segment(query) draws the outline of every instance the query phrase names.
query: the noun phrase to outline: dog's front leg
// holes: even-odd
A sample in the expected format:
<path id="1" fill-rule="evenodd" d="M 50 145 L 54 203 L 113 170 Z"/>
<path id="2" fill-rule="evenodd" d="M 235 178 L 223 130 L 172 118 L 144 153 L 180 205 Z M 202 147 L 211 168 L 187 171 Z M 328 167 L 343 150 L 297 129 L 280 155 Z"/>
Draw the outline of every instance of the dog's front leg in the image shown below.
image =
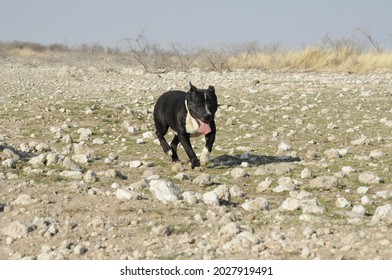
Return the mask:
<path id="1" fill-rule="evenodd" d="M 200 158 L 200 162 L 202 166 L 206 166 L 209 161 L 209 157 L 212 150 L 213 144 L 214 144 L 216 131 L 215 124 L 214 122 L 211 122 L 211 126 L 212 130 L 210 133 L 205 136 L 206 144 L 201 153 Z"/>
<path id="2" fill-rule="evenodd" d="M 200 163 L 191 145 L 189 134 L 184 134 L 178 133 L 178 137 L 180 141 L 180 142 L 187 154 L 191 162 L 191 168 L 193 169 L 200 166 Z"/>

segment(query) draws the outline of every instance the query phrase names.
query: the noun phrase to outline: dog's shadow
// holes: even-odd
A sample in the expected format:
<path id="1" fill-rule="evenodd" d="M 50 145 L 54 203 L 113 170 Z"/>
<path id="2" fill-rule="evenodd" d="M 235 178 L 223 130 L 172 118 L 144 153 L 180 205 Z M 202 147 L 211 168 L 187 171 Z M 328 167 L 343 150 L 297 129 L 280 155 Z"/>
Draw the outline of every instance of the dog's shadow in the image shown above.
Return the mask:
<path id="1" fill-rule="evenodd" d="M 270 164 L 277 163 L 283 163 L 298 162 L 302 160 L 298 157 L 284 156 L 269 156 L 265 155 L 247 154 L 226 155 L 222 155 L 214 158 L 209 161 L 212 163 L 213 167 L 231 167 L 240 166 L 244 162 L 248 163 L 249 166 L 257 166 Z"/>

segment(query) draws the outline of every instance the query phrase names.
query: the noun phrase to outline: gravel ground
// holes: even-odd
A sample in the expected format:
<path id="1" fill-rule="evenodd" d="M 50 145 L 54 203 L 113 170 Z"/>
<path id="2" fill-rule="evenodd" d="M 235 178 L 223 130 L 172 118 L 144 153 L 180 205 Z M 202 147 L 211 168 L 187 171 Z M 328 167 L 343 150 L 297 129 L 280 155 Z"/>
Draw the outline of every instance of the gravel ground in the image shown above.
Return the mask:
<path id="1" fill-rule="evenodd" d="M 384 71 L 368 73 L 307 72 L 240 70 L 225 73 L 209 72 L 194 69 L 187 73 L 174 71 L 157 74 L 146 74 L 140 69 L 108 61 L 67 61 L 63 60 L 0 58 L 0 259 L 392 259 L 392 178 L 391 167 L 392 92 L 391 73 Z M 178 149 L 182 164 L 172 164 L 169 157 L 164 155 L 155 137 L 152 114 L 154 102 L 162 92 L 172 89 L 187 90 L 190 81 L 199 88 L 215 86 L 220 106 L 216 117 L 218 132 L 210 163 L 205 169 L 192 170 L 183 149 Z M 203 150 L 203 138 L 191 139 L 197 154 Z"/>

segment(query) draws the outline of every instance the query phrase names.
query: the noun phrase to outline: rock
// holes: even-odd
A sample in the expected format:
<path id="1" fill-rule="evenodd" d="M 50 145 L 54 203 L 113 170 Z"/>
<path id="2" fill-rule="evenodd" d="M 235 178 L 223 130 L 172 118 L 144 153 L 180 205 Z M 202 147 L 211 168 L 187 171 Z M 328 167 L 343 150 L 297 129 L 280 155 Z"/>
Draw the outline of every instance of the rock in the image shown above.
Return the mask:
<path id="1" fill-rule="evenodd" d="M 231 197 L 231 194 L 229 188 L 225 185 L 221 185 L 219 186 L 213 190 L 213 191 L 217 193 L 218 196 L 220 201 L 230 201 Z"/>
<path id="2" fill-rule="evenodd" d="M 349 166 L 343 166 L 342 169 L 341 169 L 344 174 L 349 175 L 356 172 L 356 171 L 353 167 Z"/>
<path id="3" fill-rule="evenodd" d="M 46 158 L 47 154 L 46 153 L 42 153 L 44 154 L 41 154 L 30 159 L 29 162 L 30 164 L 34 166 L 38 166 L 46 164 Z"/>
<path id="4" fill-rule="evenodd" d="M 133 191 L 128 190 L 121 188 L 117 188 L 116 191 L 116 198 L 122 200 L 136 200 L 140 198 L 140 195 L 137 193 Z"/>
<path id="5" fill-rule="evenodd" d="M 291 150 L 291 146 L 287 144 L 282 142 L 279 146 L 278 149 L 280 151 L 287 151 Z"/>
<path id="6" fill-rule="evenodd" d="M 63 166 L 68 169 L 68 170 L 81 172 L 82 170 L 82 168 L 77 165 L 75 161 L 67 157 L 65 157 L 62 163 Z"/>
<path id="7" fill-rule="evenodd" d="M 85 254 L 88 250 L 88 249 L 85 245 L 79 244 L 77 245 L 76 245 L 73 251 L 76 255 L 81 255 Z"/>
<path id="8" fill-rule="evenodd" d="M 97 138 L 93 139 L 93 144 L 101 145 L 105 144 L 105 140 L 104 140 L 101 138 Z"/>
<path id="9" fill-rule="evenodd" d="M 247 174 L 243 168 L 235 167 L 237 168 L 233 168 L 230 172 L 230 175 L 235 179 L 243 177 L 245 177 Z"/>
<path id="10" fill-rule="evenodd" d="M 209 186 L 212 182 L 211 181 L 211 175 L 207 173 L 201 173 L 192 181 L 193 183 L 203 187 L 205 186 Z"/>
<path id="11" fill-rule="evenodd" d="M 242 204 L 241 205 L 242 208 L 248 211 L 253 210 L 269 210 L 269 204 L 268 200 L 263 197 L 258 197 L 250 201 L 246 202 Z"/>
<path id="12" fill-rule="evenodd" d="M 27 237 L 28 235 L 32 230 L 33 229 L 29 226 L 19 221 L 16 221 L 12 222 L 3 228 L 2 227 L 1 233 L 4 235 L 11 237 L 15 239 L 24 238 L 22 237 Z"/>
<path id="13" fill-rule="evenodd" d="M 379 197 L 383 198 L 384 199 L 388 199 L 392 198 L 392 190 L 383 190 L 385 191 L 380 191 L 376 192 L 376 196 Z"/>
<path id="14" fill-rule="evenodd" d="M 368 192 L 369 188 L 367 187 L 362 186 L 357 188 L 357 193 L 360 194 L 366 194 Z"/>
<path id="15" fill-rule="evenodd" d="M 382 182 L 382 179 L 375 174 L 376 173 L 370 172 L 364 172 L 360 174 L 358 178 L 361 183 L 368 184 L 376 184 Z"/>
<path id="16" fill-rule="evenodd" d="M 199 199 L 197 194 L 195 192 L 191 191 L 187 191 L 187 192 L 182 193 L 183 200 L 189 204 L 194 204 L 198 203 Z"/>
<path id="17" fill-rule="evenodd" d="M 61 176 L 66 177 L 72 179 L 82 179 L 83 177 L 83 173 L 79 171 L 63 171 L 58 174 Z"/>
<path id="18" fill-rule="evenodd" d="M 49 166 L 53 165 L 58 163 L 59 156 L 56 154 L 52 152 L 49 152 L 46 157 L 46 165 Z"/>
<path id="19" fill-rule="evenodd" d="M 291 191 L 296 189 L 297 188 L 293 180 L 289 177 L 280 177 L 278 180 L 278 186 L 271 191 L 276 192 Z"/>
<path id="20" fill-rule="evenodd" d="M 3 166 L 7 168 L 12 168 L 12 169 L 16 168 L 16 161 L 14 159 L 10 158 L 3 160 L 2 165 Z"/>
<path id="21" fill-rule="evenodd" d="M 86 141 L 90 140 L 90 136 L 93 134 L 91 129 L 85 128 L 80 128 L 76 131 L 80 134 L 79 141 Z"/>
<path id="22" fill-rule="evenodd" d="M 383 150 L 377 149 L 376 150 L 372 150 L 369 155 L 370 158 L 373 159 L 377 159 L 385 156 L 385 152 L 384 154 Z"/>
<path id="23" fill-rule="evenodd" d="M 255 234 L 249 231 L 243 231 L 234 236 L 235 237 L 228 242 L 223 245 L 222 248 L 223 251 L 231 252 L 233 253 L 246 252 L 254 246 L 255 246 L 260 243 L 260 238 Z"/>
<path id="24" fill-rule="evenodd" d="M 386 205 L 377 207 L 377 208 L 374 215 L 371 220 L 371 223 L 374 224 L 385 224 L 387 225 L 392 224 L 392 204 L 388 204 Z"/>
<path id="25" fill-rule="evenodd" d="M 131 161 L 129 164 L 129 167 L 132 168 L 137 168 L 143 165 L 141 161 L 139 160 L 133 160 L 135 161 Z"/>
<path id="26" fill-rule="evenodd" d="M 158 225 L 160 226 L 152 227 L 151 229 L 151 233 L 156 236 L 168 236 L 170 235 L 172 231 L 170 226 Z"/>
<path id="27" fill-rule="evenodd" d="M 219 231 L 221 234 L 226 235 L 235 235 L 241 232 L 241 228 L 239 224 L 236 222 L 231 222 L 229 223 L 224 225 Z"/>
<path id="28" fill-rule="evenodd" d="M 360 216 L 364 216 L 368 213 L 367 212 L 366 208 L 362 205 L 355 205 L 354 207 L 353 205 L 352 212 Z"/>
<path id="29" fill-rule="evenodd" d="M 216 192 L 212 191 L 210 192 L 208 192 L 204 193 L 202 199 L 205 204 L 216 205 L 220 205 L 219 198 L 218 194 Z"/>
<path id="30" fill-rule="evenodd" d="M 365 136 L 362 135 L 361 137 L 355 140 L 351 141 L 351 144 L 354 145 L 358 146 L 365 145 L 370 143 L 369 139 Z"/>
<path id="31" fill-rule="evenodd" d="M 142 135 L 143 138 L 146 139 L 154 139 L 155 137 L 155 133 L 152 131 L 146 131 L 148 132 L 144 132 Z"/>
<path id="32" fill-rule="evenodd" d="M 269 189 L 271 186 L 273 182 L 273 179 L 269 177 L 266 178 L 266 179 L 258 184 L 257 189 L 258 192 L 263 192 Z"/>
<path id="33" fill-rule="evenodd" d="M 310 187 L 325 190 L 329 190 L 337 187 L 338 185 L 338 181 L 336 177 L 332 176 L 321 176 L 311 180 L 309 183 Z"/>
<path id="34" fill-rule="evenodd" d="M 339 152 L 337 151 L 339 150 L 334 149 L 330 149 L 324 152 L 325 156 L 326 155 L 328 159 L 332 159 L 339 158 L 340 156 Z"/>
<path id="35" fill-rule="evenodd" d="M 129 189 L 136 191 L 137 190 L 143 190 L 149 187 L 149 183 L 147 179 L 143 179 L 139 181 L 131 184 L 129 187 Z"/>
<path id="36" fill-rule="evenodd" d="M 30 195 L 26 194 L 22 194 L 17 197 L 17 199 L 11 204 L 16 205 L 29 205 L 37 202 L 39 200 L 31 198 Z"/>
<path id="37" fill-rule="evenodd" d="M 98 176 L 97 175 L 94 171 L 90 170 L 89 169 L 83 177 L 83 180 L 87 183 L 93 183 L 99 180 Z"/>
<path id="38" fill-rule="evenodd" d="M 230 196 L 233 197 L 242 197 L 246 195 L 246 194 L 239 186 L 235 185 L 231 187 L 230 188 Z"/>
<path id="39" fill-rule="evenodd" d="M 181 172 L 177 174 L 176 173 L 175 178 L 181 181 L 190 181 L 191 179 L 191 178 L 188 174 Z"/>
<path id="40" fill-rule="evenodd" d="M 301 172 L 300 176 L 302 180 L 303 179 L 309 179 L 313 177 L 313 173 L 311 169 L 309 168 L 304 168 Z"/>
<path id="41" fill-rule="evenodd" d="M 178 196 L 180 192 L 180 189 L 171 182 L 164 180 L 151 180 L 150 183 L 150 190 L 155 198 L 163 202 L 163 203 L 174 202 L 180 199 Z"/>
<path id="42" fill-rule="evenodd" d="M 335 205 L 339 208 L 350 208 L 351 206 L 351 204 L 346 198 L 342 197 L 338 197 L 335 203 Z"/>
<path id="43" fill-rule="evenodd" d="M 105 177 L 114 178 L 122 178 L 123 176 L 121 172 L 121 171 L 114 169 L 109 169 L 105 171 L 104 174 Z"/>
<path id="44" fill-rule="evenodd" d="M 301 208 L 300 200 L 296 198 L 290 197 L 289 197 L 282 203 L 281 208 L 282 210 L 287 211 L 291 211 L 300 210 Z"/>
<path id="45" fill-rule="evenodd" d="M 312 198 L 312 199 L 304 201 L 302 207 L 301 205 L 304 214 L 323 214 L 325 211 L 325 209 L 316 198 Z"/>

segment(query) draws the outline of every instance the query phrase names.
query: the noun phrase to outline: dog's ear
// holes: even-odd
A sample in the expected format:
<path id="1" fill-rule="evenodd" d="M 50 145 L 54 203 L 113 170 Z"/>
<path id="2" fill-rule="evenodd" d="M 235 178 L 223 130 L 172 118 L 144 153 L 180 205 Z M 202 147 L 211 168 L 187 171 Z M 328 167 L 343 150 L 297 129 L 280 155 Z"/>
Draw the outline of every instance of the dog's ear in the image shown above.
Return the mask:
<path id="1" fill-rule="evenodd" d="M 192 84 L 190 81 L 189 86 L 190 84 L 190 88 L 189 92 L 193 92 L 197 91 L 197 88 L 193 85 Z"/>
<path id="2" fill-rule="evenodd" d="M 213 86 L 209 85 L 208 90 L 209 91 L 213 93 L 215 93 L 215 88 Z"/>

